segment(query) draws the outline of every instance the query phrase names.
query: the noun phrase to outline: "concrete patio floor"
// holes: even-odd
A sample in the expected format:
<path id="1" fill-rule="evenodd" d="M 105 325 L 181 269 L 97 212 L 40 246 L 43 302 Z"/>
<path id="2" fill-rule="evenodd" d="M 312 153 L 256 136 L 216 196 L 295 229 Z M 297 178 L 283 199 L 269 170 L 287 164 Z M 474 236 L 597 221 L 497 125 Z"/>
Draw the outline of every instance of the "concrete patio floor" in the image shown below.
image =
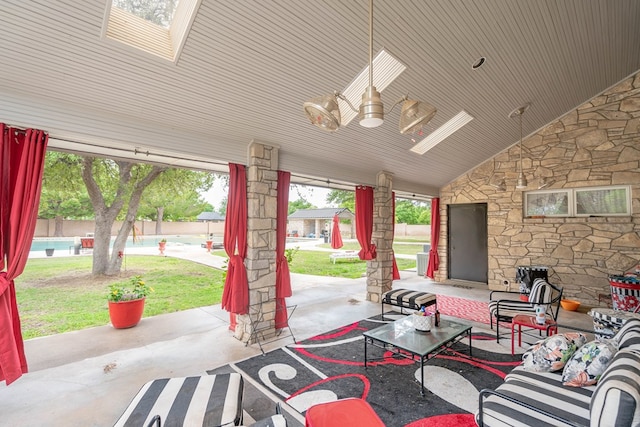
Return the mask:
<path id="1" fill-rule="evenodd" d="M 143 384 L 156 378 L 204 375 L 208 370 L 262 353 L 257 344 L 246 346 L 235 338 L 229 330 L 229 316 L 218 304 L 144 319 L 134 329 L 116 330 L 109 325 L 25 341 L 25 348 L 30 371 L 10 386 L 0 384 L 0 396 L 3 426 L 112 426 Z M 293 296 L 286 301 L 290 305 L 298 305 L 289 323 L 296 339 L 300 340 L 379 313 L 380 305 L 365 300 L 366 278 L 346 279 L 292 274 Z M 483 287 L 440 284 L 419 276 L 413 271 L 402 271 L 400 281 L 394 281 L 394 288 L 409 288 L 435 293 L 487 301 L 489 292 Z M 559 323 L 588 329 L 592 327 L 591 318 L 583 313 L 561 311 Z M 196 260 L 200 256 L 210 264 L 212 256 L 203 251 L 175 250 L 167 254 Z M 283 339 L 264 345 L 265 351 L 291 343 L 293 338 L 284 334 Z M 510 345 L 509 339 L 504 339 L 504 345 Z"/>

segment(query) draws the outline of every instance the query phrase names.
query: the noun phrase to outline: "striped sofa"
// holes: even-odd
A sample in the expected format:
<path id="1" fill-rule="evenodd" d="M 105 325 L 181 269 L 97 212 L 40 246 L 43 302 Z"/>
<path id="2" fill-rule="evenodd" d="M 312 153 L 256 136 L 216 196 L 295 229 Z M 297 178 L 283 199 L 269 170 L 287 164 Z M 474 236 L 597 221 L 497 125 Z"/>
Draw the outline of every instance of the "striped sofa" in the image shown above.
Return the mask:
<path id="1" fill-rule="evenodd" d="M 484 389 L 480 392 L 479 409 L 476 415 L 476 424 L 481 427 L 559 426 L 620 427 L 640 426 L 640 319 L 630 319 L 615 336 L 619 349 L 596 385 L 587 387 L 575 387 L 563 386 L 561 380 L 561 372 L 533 372 L 524 370 L 521 365 L 516 368 L 505 378 L 505 382 L 495 390 Z"/>

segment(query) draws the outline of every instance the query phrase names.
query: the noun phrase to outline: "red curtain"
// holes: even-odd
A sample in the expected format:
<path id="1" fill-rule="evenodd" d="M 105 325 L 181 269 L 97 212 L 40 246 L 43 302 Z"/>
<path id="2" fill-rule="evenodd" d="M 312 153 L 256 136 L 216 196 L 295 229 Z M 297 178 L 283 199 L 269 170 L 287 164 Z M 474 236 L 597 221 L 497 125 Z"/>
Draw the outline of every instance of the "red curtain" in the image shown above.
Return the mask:
<path id="1" fill-rule="evenodd" d="M 376 246 L 371 242 L 373 227 L 373 209 L 374 203 L 373 188 L 365 186 L 357 186 L 355 192 L 356 235 L 357 239 L 360 244 L 359 258 L 362 260 L 372 260 L 376 258 Z"/>
<path id="2" fill-rule="evenodd" d="M 431 208 L 431 247 L 429 253 L 429 258 L 427 270 L 425 276 L 434 279 L 434 271 L 438 270 L 439 266 L 438 247 L 440 228 L 439 198 L 433 198 Z"/>
<path id="3" fill-rule="evenodd" d="M 334 249 L 338 249 L 343 246 L 343 242 L 339 226 L 339 217 L 336 213 L 333 218 L 333 224 L 331 236 L 331 247 Z"/>
<path id="4" fill-rule="evenodd" d="M 240 314 L 247 314 L 249 306 L 248 281 L 244 262 L 247 250 L 247 208 L 246 185 L 246 171 L 243 165 L 229 163 L 230 177 L 228 199 L 225 221 L 224 248 L 229 258 L 226 278 L 222 298 L 222 308 L 231 313 Z"/>
<path id="5" fill-rule="evenodd" d="M 275 329 L 281 329 L 288 326 L 288 320 L 286 303 L 285 298 L 292 295 L 289 266 L 285 256 L 286 236 L 290 179 L 290 172 L 278 171 L 277 194 L 276 242 L 276 302 L 275 325 Z"/>
<path id="6" fill-rule="evenodd" d="M 8 385 L 28 371 L 24 349 L 15 291 L 14 279 L 22 273 L 26 264 L 35 228 L 40 197 L 45 154 L 49 136 L 44 131 L 30 129 L 23 131 L 8 127 L 4 124 L 0 124 L 1 135 L 0 156 L 1 175 L 0 187 L 0 381 L 5 380 Z"/>
<path id="7" fill-rule="evenodd" d="M 399 270 L 397 264 L 395 255 L 392 248 L 393 263 L 392 280 L 398 280 L 400 279 L 400 275 Z M 392 192 L 392 232 L 393 232 L 392 237 L 392 244 L 395 233 L 395 192 Z"/>

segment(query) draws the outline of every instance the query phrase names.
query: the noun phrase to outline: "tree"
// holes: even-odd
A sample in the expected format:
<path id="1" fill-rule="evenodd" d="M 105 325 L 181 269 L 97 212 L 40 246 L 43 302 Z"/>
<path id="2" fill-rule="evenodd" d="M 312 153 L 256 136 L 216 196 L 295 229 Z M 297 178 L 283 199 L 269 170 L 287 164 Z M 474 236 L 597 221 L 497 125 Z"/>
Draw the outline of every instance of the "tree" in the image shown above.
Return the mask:
<path id="1" fill-rule="evenodd" d="M 95 225 L 92 274 L 97 275 L 115 275 L 121 270 L 122 259 L 120 255 L 124 250 L 128 236 L 132 229 L 143 192 L 167 167 L 133 163 L 121 160 L 98 159 L 94 157 L 87 156 L 82 158 L 82 179 L 87 189 L 95 213 Z M 126 205 L 126 211 L 122 225 L 116 237 L 111 254 L 109 254 L 111 231 L 114 222 Z"/>
<path id="2" fill-rule="evenodd" d="M 309 202 L 303 199 L 297 199 L 299 200 L 290 201 L 288 205 L 288 213 L 289 215 L 298 210 L 308 209 L 312 209 L 317 208 Z"/>
<path id="3" fill-rule="evenodd" d="M 331 204 L 336 204 L 342 208 L 348 208 L 351 212 L 355 212 L 355 191 L 337 190 L 332 190 L 327 196 L 326 201 Z"/>
<path id="4" fill-rule="evenodd" d="M 172 168 L 167 170 L 151 183 L 145 191 L 138 211 L 140 216 L 156 221 L 156 235 L 162 234 L 162 223 L 165 218 L 169 220 L 193 220 L 202 212 L 210 210 L 211 206 L 200 196 L 200 192 L 209 190 L 213 184 L 215 177 L 211 173 Z"/>
<path id="5" fill-rule="evenodd" d="M 83 219 L 93 217 L 93 210 L 86 189 L 81 180 L 81 166 L 79 157 L 70 154 L 48 151 L 45 157 L 45 164 L 39 210 L 39 218 L 55 219 L 55 227 L 54 236 L 59 237 L 63 236 L 63 219 Z"/>
<path id="6" fill-rule="evenodd" d="M 410 200 L 396 200 L 396 223 L 415 224 L 428 224 L 430 221 L 430 207 L 427 207 L 424 203 Z"/>

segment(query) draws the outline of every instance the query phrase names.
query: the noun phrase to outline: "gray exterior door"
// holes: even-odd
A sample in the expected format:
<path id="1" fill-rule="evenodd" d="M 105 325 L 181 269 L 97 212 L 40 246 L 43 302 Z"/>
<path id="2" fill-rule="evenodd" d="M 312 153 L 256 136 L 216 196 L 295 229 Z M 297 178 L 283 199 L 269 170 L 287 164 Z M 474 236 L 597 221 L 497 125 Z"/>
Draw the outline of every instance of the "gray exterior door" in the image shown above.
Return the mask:
<path id="1" fill-rule="evenodd" d="M 488 283 L 487 210 L 486 202 L 476 204 L 466 204 L 448 205 L 448 269 L 449 279 L 455 279 Z"/>

